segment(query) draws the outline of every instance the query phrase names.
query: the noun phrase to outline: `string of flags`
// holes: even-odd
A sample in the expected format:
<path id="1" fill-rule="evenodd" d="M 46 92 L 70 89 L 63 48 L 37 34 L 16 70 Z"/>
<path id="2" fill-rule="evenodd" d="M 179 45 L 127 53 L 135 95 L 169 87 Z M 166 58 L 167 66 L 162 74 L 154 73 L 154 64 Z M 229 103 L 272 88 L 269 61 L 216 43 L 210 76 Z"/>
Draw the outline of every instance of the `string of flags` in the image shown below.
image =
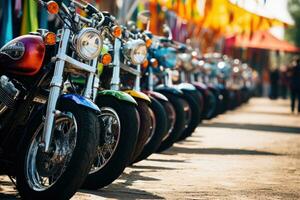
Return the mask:
<path id="1" fill-rule="evenodd" d="M 240 7 L 228 0 L 149 0 L 140 2 L 137 7 L 136 14 L 141 11 L 147 9 L 151 11 L 151 22 L 150 30 L 155 34 L 162 34 L 162 25 L 167 22 L 171 29 L 175 40 L 184 42 L 188 38 L 195 37 L 204 39 L 230 35 L 243 34 L 251 35 L 255 31 L 267 30 L 271 27 L 276 26 L 286 26 L 286 24 L 278 20 L 269 18 L 252 13 Z M 38 28 L 50 28 L 49 23 L 49 17 L 45 9 L 40 9 L 35 1 L 29 0 L 0 0 L 0 24 L 1 30 L 0 47 L 14 37 L 34 31 Z M 100 5 L 101 0 L 90 0 L 89 2 Z M 136 15 L 133 18 L 137 20 Z"/>

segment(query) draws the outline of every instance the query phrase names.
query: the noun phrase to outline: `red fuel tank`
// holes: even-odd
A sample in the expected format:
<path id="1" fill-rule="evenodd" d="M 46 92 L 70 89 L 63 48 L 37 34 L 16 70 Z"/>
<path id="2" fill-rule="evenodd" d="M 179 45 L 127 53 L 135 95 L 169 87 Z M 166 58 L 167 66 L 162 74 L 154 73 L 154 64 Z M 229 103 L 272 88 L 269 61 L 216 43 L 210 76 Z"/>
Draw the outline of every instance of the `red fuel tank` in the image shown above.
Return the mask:
<path id="1" fill-rule="evenodd" d="M 18 75 L 31 76 L 35 75 L 41 69 L 43 62 L 45 54 L 45 45 L 41 36 L 33 35 L 25 35 L 16 38 L 8 43 L 0 49 L 0 71 L 14 74 Z"/>

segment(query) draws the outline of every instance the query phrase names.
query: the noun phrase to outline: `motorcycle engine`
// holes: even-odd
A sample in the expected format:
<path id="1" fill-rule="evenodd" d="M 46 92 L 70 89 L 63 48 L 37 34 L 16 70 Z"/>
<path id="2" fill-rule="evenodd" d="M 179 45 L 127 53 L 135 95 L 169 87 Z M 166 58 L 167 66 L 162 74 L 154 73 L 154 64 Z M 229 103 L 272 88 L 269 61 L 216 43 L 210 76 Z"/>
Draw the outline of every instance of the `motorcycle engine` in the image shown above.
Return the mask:
<path id="1" fill-rule="evenodd" d="M 19 91 L 15 86 L 9 79 L 7 76 L 4 75 L 0 77 L 0 115 L 1 115 L 9 108 L 13 108 L 15 103 L 15 101 L 19 93 Z"/>

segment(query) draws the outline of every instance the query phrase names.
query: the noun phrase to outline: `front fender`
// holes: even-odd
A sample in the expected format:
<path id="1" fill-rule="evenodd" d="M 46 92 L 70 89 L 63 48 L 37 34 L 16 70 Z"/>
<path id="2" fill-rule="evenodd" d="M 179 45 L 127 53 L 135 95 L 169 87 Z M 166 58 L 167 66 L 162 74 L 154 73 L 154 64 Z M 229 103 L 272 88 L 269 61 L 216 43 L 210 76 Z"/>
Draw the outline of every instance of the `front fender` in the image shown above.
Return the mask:
<path id="1" fill-rule="evenodd" d="M 204 83 L 198 82 L 193 83 L 193 85 L 198 89 L 207 90 L 208 89 L 207 85 L 204 84 Z"/>
<path id="2" fill-rule="evenodd" d="M 151 97 L 153 97 L 153 98 L 161 100 L 167 102 L 168 100 L 168 98 L 164 95 L 158 92 L 152 91 L 143 91 L 143 92 Z"/>
<path id="3" fill-rule="evenodd" d="M 141 92 L 134 90 L 125 90 L 127 91 L 123 91 L 127 93 L 133 97 L 140 99 L 142 99 L 149 102 L 150 104 L 151 100 L 146 94 L 145 94 Z"/>
<path id="4" fill-rule="evenodd" d="M 183 93 L 179 88 L 175 87 L 171 87 L 163 85 L 159 85 L 159 86 L 155 88 L 155 91 L 165 93 L 174 94 L 172 95 L 182 96 L 183 94 Z"/>
<path id="5" fill-rule="evenodd" d="M 181 90 L 195 91 L 196 89 L 196 87 L 189 83 L 180 83 L 180 84 L 175 87 L 177 87 Z"/>
<path id="6" fill-rule="evenodd" d="M 82 96 L 75 94 L 63 94 L 65 95 L 61 95 L 59 99 L 62 100 L 60 99 L 65 99 L 70 100 L 77 104 L 91 109 L 97 112 L 100 112 L 100 110 L 96 104 L 90 100 Z"/>
<path id="7" fill-rule="evenodd" d="M 133 97 L 126 93 L 121 91 L 111 90 L 102 90 L 104 91 L 99 91 L 98 94 L 100 96 L 112 96 L 120 100 L 124 101 L 137 105 L 137 103 Z"/>

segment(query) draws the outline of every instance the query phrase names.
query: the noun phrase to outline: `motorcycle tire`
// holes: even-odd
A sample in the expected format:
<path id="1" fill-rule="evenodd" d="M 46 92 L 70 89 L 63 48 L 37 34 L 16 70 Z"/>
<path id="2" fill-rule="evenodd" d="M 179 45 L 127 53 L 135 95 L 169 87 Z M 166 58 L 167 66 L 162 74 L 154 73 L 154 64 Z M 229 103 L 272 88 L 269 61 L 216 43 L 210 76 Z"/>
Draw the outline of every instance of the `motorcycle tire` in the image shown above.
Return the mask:
<path id="1" fill-rule="evenodd" d="M 131 156 L 134 152 L 137 140 L 139 128 L 139 116 L 135 105 L 124 101 L 119 100 L 114 97 L 108 96 L 102 96 L 96 100 L 96 103 L 102 111 L 104 109 L 109 110 L 110 108 L 112 114 L 116 113 L 118 117 L 120 124 L 120 129 L 118 141 L 114 148 L 114 152 L 108 159 L 105 164 L 98 169 L 93 172 L 91 171 L 83 185 L 83 188 L 88 189 L 95 189 L 102 188 L 110 184 L 120 176 L 123 172 L 127 165 L 130 160 Z"/>
<path id="2" fill-rule="evenodd" d="M 191 109 L 191 118 L 190 123 L 189 123 L 187 128 L 183 131 L 179 139 L 177 140 L 183 140 L 192 135 L 192 134 L 197 127 L 201 121 L 201 115 L 202 111 L 200 103 L 200 98 L 197 93 L 199 91 L 184 91 L 184 98 L 188 103 Z"/>
<path id="3" fill-rule="evenodd" d="M 64 116 L 56 118 L 54 126 L 59 125 L 61 119 L 76 119 L 69 125 L 76 126 L 77 134 L 69 138 L 73 139 L 74 145 L 67 144 L 74 148 L 70 157 L 66 158 L 68 163 L 62 167 L 62 172 L 52 184 L 47 188 L 43 188 L 43 183 L 41 183 L 41 177 L 35 177 L 41 175 L 45 177 L 53 170 L 58 169 L 61 165 L 52 166 L 53 163 L 48 162 L 44 159 L 49 159 L 50 162 L 57 150 L 57 146 L 53 147 L 55 148 L 53 154 L 45 154 L 42 149 L 39 152 L 39 142 L 43 127 L 43 112 L 39 112 L 30 122 L 28 127 L 18 156 L 18 160 L 16 170 L 16 178 L 17 188 L 22 198 L 27 200 L 40 199 L 61 199 L 66 200 L 71 198 L 80 187 L 88 174 L 94 158 L 96 148 L 100 133 L 100 127 L 97 114 L 89 109 L 79 105 L 69 100 L 61 100 L 56 108 L 62 112 L 66 112 L 73 117 L 68 118 Z M 61 136 L 61 134 L 56 134 L 65 129 L 59 126 L 57 127 L 60 129 L 55 129 L 53 134 L 52 141 L 56 141 L 56 135 L 58 139 L 64 138 L 68 135 Z M 40 170 L 34 172 L 30 170 Z M 37 165 L 35 167 L 29 165 Z M 49 179 L 49 183 L 53 181 Z M 51 172 L 57 175 L 54 171 Z"/>
<path id="4" fill-rule="evenodd" d="M 159 101 L 154 98 L 151 98 L 150 109 L 152 109 L 154 115 L 150 117 L 154 118 L 153 117 L 155 118 L 155 128 L 152 136 L 148 142 L 145 145 L 142 152 L 141 153 L 135 161 L 136 162 L 140 161 L 145 159 L 153 153 L 158 149 L 161 143 L 163 138 L 168 130 L 167 127 L 168 123 L 167 118 L 167 114 L 163 106 Z"/>
<path id="5" fill-rule="evenodd" d="M 206 91 L 207 93 L 204 100 L 205 106 L 204 104 L 204 109 L 203 114 L 204 112 L 203 118 L 208 120 L 213 118 L 217 108 L 217 100 L 215 95 L 209 90 Z"/>
<path id="6" fill-rule="evenodd" d="M 149 102 L 146 101 L 141 99 L 135 99 L 137 102 L 138 103 L 137 108 L 140 118 L 140 124 L 137 142 L 135 148 L 135 149 L 131 157 L 131 162 L 130 160 L 129 165 L 132 165 L 141 153 L 148 138 L 149 138 L 152 124 L 151 123 L 151 116 L 149 108 Z"/>
<path id="7" fill-rule="evenodd" d="M 173 95 L 168 93 L 164 93 L 164 94 L 169 100 L 169 101 L 173 106 L 175 110 L 176 114 L 176 118 L 173 130 L 172 131 L 169 135 L 161 144 L 157 151 L 157 152 L 161 152 L 164 151 L 172 146 L 179 138 L 182 132 L 184 131 L 185 127 L 185 118 L 184 103 L 184 99 L 181 98 L 181 97 Z"/>
<path id="8" fill-rule="evenodd" d="M 166 139 L 168 138 L 172 131 L 173 131 L 176 119 L 176 114 L 174 106 L 168 101 L 167 102 L 163 101 L 160 102 L 164 108 L 165 112 L 166 110 L 167 116 L 167 131 L 164 135 L 162 141 L 162 142 Z"/>

